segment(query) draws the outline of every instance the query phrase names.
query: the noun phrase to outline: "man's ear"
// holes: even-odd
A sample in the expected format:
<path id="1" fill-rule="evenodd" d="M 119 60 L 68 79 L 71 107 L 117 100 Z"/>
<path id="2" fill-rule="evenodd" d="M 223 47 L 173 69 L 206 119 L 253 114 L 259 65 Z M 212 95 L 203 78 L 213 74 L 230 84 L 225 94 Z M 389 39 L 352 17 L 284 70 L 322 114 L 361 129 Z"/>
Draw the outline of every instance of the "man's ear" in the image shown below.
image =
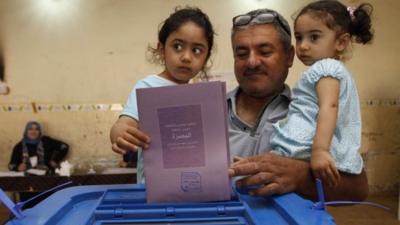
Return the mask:
<path id="1" fill-rule="evenodd" d="M 341 34 L 337 39 L 336 44 L 336 50 L 339 52 L 343 52 L 346 48 L 350 42 L 351 40 L 351 35 L 348 33 L 343 33 L 345 34 Z"/>
<path id="2" fill-rule="evenodd" d="M 288 49 L 287 58 L 287 65 L 289 68 L 292 67 L 294 59 L 295 54 L 295 50 L 293 45 L 292 44 L 289 50 Z"/>

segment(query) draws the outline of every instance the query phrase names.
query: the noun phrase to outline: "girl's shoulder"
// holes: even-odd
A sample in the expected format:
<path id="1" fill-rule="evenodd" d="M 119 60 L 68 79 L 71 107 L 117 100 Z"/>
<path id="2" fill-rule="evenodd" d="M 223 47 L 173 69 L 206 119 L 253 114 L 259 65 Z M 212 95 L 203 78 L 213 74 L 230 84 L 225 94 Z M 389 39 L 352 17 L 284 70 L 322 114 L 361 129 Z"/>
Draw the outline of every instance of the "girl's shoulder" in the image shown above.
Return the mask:
<path id="1" fill-rule="evenodd" d="M 174 83 L 158 75 L 152 74 L 154 75 L 149 75 L 145 77 L 145 78 L 138 81 L 135 86 L 137 87 L 135 88 L 140 88 L 155 87 L 159 87 L 163 86 L 174 85 Z"/>
<path id="2" fill-rule="evenodd" d="M 313 68 L 321 70 L 328 70 L 337 69 L 341 69 L 345 68 L 345 65 L 340 60 L 329 58 L 325 58 L 320 60 L 319 60 L 314 63 L 310 68 Z"/>
<path id="3" fill-rule="evenodd" d="M 306 72 L 307 77 L 308 77 L 316 82 L 317 81 L 321 78 L 323 77 L 327 77 L 328 76 L 336 78 L 340 80 L 349 75 L 349 73 L 344 64 L 340 61 L 335 59 L 327 58 L 326 59 L 322 59 L 314 63 Z"/>

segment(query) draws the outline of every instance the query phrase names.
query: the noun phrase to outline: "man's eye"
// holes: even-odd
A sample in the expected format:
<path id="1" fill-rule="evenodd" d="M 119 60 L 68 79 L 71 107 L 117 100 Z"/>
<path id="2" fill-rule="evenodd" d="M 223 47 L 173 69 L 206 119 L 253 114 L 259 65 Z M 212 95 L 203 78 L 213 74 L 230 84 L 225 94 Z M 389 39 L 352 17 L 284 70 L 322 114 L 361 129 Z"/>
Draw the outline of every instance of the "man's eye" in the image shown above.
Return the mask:
<path id="1" fill-rule="evenodd" d="M 263 56 L 268 56 L 272 54 L 272 51 L 262 51 L 259 53 Z"/>
<path id="2" fill-rule="evenodd" d="M 248 55 L 248 51 L 244 50 L 239 50 L 235 51 L 235 56 L 240 58 L 245 57 Z"/>

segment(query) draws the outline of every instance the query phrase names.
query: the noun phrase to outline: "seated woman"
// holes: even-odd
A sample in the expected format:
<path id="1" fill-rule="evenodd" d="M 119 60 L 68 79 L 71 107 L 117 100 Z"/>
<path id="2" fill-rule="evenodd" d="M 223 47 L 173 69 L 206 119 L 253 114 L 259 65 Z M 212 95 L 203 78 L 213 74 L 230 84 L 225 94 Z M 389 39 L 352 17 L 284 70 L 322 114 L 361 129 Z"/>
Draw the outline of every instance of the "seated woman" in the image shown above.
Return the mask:
<path id="1" fill-rule="evenodd" d="M 13 150 L 9 164 L 9 170 L 16 171 L 25 171 L 31 168 L 34 168 L 46 170 L 50 174 L 54 173 L 55 168 L 57 168 L 66 155 L 69 149 L 68 144 L 58 140 L 42 135 L 40 123 L 33 121 L 27 123 L 24 131 L 23 138 L 19 143 L 17 143 Z"/>

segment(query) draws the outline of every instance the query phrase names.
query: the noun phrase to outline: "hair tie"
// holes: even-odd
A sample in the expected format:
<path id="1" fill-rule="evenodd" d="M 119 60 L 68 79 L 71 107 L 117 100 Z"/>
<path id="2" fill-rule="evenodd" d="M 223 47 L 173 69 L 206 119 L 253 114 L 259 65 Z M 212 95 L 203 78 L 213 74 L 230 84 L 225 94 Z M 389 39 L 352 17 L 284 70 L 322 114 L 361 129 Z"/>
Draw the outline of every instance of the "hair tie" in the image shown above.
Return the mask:
<path id="1" fill-rule="evenodd" d="M 355 19 L 354 12 L 356 9 L 356 7 L 352 6 L 348 6 L 347 8 L 347 12 L 348 11 L 352 21 L 353 20 Z"/>

